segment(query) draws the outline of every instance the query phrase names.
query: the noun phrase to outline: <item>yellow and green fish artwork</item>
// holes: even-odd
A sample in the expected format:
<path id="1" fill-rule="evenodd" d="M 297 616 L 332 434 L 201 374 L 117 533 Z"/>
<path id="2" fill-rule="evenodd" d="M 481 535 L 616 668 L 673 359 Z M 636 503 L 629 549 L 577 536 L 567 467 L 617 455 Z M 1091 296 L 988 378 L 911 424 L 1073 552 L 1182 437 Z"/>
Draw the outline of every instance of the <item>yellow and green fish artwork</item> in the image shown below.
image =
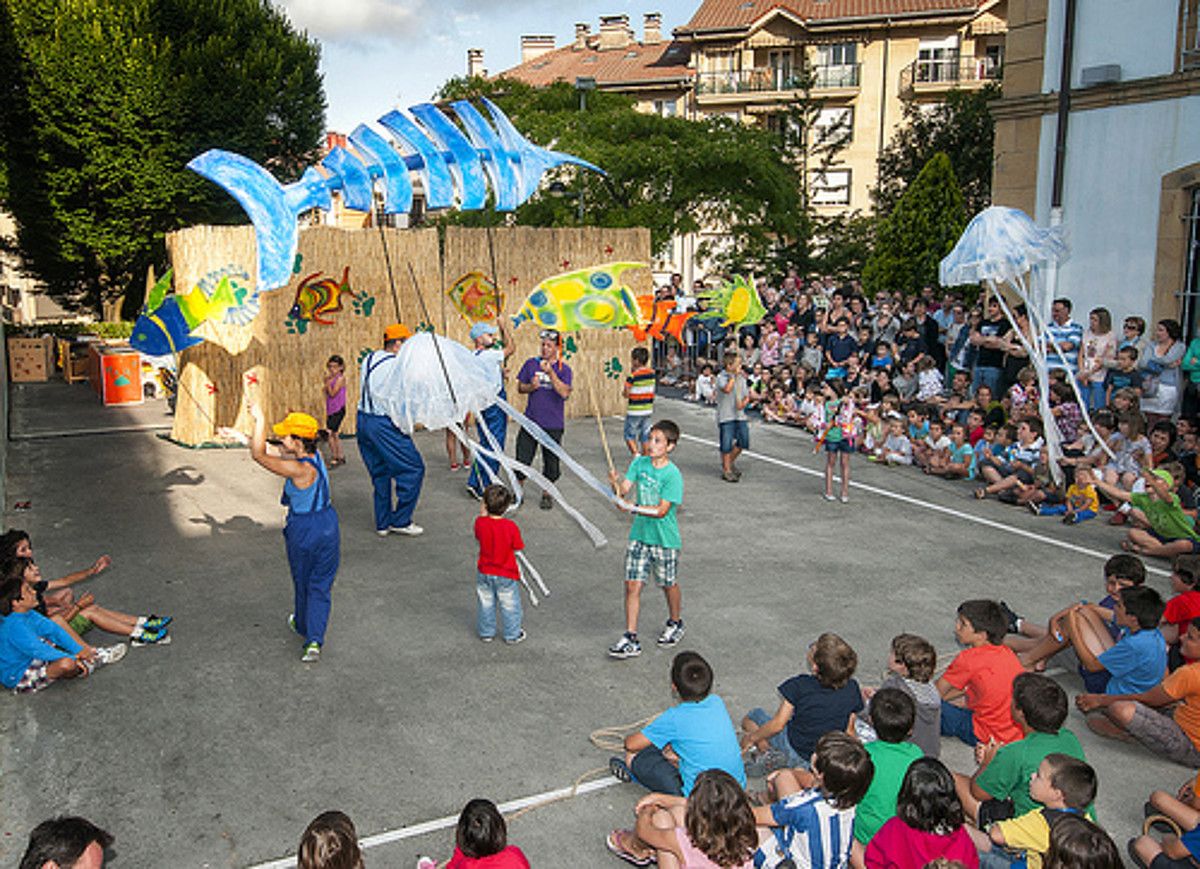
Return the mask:
<path id="1" fill-rule="evenodd" d="M 697 298 L 705 302 L 708 309 L 696 314 L 697 319 L 709 319 L 722 318 L 722 326 L 742 327 L 756 324 L 762 321 L 767 312 L 752 281 L 742 276 L 735 276 L 731 281 L 725 282 L 716 288 L 703 290 L 697 293 Z"/>
<path id="2" fill-rule="evenodd" d="M 628 271 L 647 267 L 645 263 L 615 262 L 568 272 L 544 279 L 533 290 L 513 320 L 514 327 L 530 320 L 545 329 L 566 332 L 600 328 L 617 329 L 641 324 L 639 305 L 633 291 L 621 283 L 621 275 Z"/>
<path id="3" fill-rule="evenodd" d="M 172 271 L 168 270 L 156 283 L 147 296 L 147 300 L 132 330 L 130 346 L 149 355 L 168 355 L 177 353 L 204 340 L 192 334 L 204 322 L 220 319 L 231 309 L 241 304 L 227 278 L 223 276 L 209 295 L 198 285 L 185 294 L 168 294 L 172 281 Z"/>
<path id="4" fill-rule="evenodd" d="M 480 271 L 470 271 L 459 278 L 445 293 L 457 311 L 472 324 L 483 321 L 493 321 L 498 317 L 503 309 L 504 296 L 489 277 Z"/>

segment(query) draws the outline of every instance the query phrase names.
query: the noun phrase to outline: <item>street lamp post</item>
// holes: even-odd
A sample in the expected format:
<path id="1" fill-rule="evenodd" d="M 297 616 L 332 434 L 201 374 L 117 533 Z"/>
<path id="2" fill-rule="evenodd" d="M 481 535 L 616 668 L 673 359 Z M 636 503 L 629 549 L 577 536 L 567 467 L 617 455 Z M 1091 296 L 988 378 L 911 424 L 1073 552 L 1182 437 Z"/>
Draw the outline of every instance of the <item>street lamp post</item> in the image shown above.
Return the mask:
<path id="1" fill-rule="evenodd" d="M 575 80 L 575 87 L 579 95 L 580 105 L 579 112 L 585 112 L 587 107 L 587 92 L 597 88 L 597 83 L 594 77 L 577 76 Z M 577 203 L 577 223 L 582 225 L 584 218 L 584 210 L 585 206 L 583 177 L 580 171 L 579 178 L 580 184 Z"/>

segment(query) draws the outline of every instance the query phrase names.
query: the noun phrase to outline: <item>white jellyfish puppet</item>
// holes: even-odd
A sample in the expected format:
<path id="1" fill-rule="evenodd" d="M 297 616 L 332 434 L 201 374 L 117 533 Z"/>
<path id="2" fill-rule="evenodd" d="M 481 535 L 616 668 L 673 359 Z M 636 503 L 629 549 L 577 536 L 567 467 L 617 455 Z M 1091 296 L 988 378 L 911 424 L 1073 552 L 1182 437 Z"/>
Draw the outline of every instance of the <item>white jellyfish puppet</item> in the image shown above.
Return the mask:
<path id="1" fill-rule="evenodd" d="M 396 363 L 379 387 L 379 395 L 387 414 L 401 430 L 411 434 L 418 425 L 431 430 L 449 428 L 468 448 L 474 457 L 497 460 L 519 502 L 524 494 L 516 473 L 522 474 L 553 498 L 580 526 L 598 548 L 607 542 L 602 532 L 578 510 L 568 503 L 557 486 L 538 471 L 508 456 L 484 426 L 487 444 L 476 441 L 461 425 L 468 412 L 479 416 L 485 408 L 495 404 L 543 447 L 557 455 L 563 465 L 588 486 L 617 507 L 627 510 L 631 507 L 574 459 L 539 426 L 498 395 L 497 387 L 486 363 L 458 342 L 427 332 L 420 332 L 403 343 Z M 537 571 L 523 558 L 522 569 L 548 593 Z M 499 482 L 488 463 L 480 461 L 479 465 L 488 481 Z M 532 601 L 537 602 L 532 590 L 526 582 Z"/>
<path id="2" fill-rule="evenodd" d="M 1043 424 L 1050 472 L 1055 482 L 1062 483 L 1062 472 L 1059 461 L 1062 457 L 1061 436 L 1049 404 L 1048 354 L 1062 361 L 1067 356 L 1047 328 L 1052 302 L 1046 283 L 1045 269 L 1066 255 L 1066 247 L 1058 230 L 1040 228 L 1020 209 L 992 205 L 978 214 L 971 220 L 953 250 L 940 262 L 939 279 L 943 287 L 983 283 L 996 298 L 1036 372 L 1039 386 L 1039 409 Z M 999 288 L 1008 286 L 1026 307 L 1033 339 L 1023 333 Z M 1102 449 L 1111 454 L 1107 445 L 1094 429 L 1085 402 L 1073 377 L 1068 379 L 1079 404 L 1084 421 Z"/>

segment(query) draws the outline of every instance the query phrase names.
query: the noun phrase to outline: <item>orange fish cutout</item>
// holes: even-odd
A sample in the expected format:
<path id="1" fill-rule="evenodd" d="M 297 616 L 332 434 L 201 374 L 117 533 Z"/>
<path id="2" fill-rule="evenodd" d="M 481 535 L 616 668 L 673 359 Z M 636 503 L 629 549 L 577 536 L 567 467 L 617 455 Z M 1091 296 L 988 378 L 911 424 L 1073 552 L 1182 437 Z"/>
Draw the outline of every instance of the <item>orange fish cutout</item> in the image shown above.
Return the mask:
<path id="1" fill-rule="evenodd" d="M 675 313 L 675 301 L 667 300 L 658 301 L 651 295 L 642 295 L 636 297 L 641 317 L 642 325 L 628 327 L 638 342 L 645 341 L 647 337 L 662 341 L 667 334 L 675 338 L 680 344 L 684 343 L 682 333 L 687 320 L 694 316 L 694 312 Z"/>

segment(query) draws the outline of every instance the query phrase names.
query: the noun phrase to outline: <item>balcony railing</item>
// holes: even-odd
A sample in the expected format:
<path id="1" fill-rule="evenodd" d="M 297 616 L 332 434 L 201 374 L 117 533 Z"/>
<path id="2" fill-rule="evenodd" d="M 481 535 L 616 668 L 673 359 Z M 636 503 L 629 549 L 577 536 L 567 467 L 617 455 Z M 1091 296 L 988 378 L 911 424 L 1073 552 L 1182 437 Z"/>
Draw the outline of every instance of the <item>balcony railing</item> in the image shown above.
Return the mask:
<path id="1" fill-rule="evenodd" d="M 908 96 L 917 90 L 933 90 L 1001 80 L 1001 66 L 988 58 L 973 58 L 963 59 L 952 57 L 943 59 L 918 59 L 902 70 L 900 78 L 900 93 Z"/>
<path id="2" fill-rule="evenodd" d="M 799 91 L 803 89 L 804 79 L 799 70 L 765 67 L 746 70 L 700 73 L 697 78 L 697 87 L 699 95 L 716 95 L 750 93 Z M 860 64 L 842 64 L 811 67 L 809 71 L 813 78 L 811 88 L 816 90 L 856 88 L 860 85 Z"/>

